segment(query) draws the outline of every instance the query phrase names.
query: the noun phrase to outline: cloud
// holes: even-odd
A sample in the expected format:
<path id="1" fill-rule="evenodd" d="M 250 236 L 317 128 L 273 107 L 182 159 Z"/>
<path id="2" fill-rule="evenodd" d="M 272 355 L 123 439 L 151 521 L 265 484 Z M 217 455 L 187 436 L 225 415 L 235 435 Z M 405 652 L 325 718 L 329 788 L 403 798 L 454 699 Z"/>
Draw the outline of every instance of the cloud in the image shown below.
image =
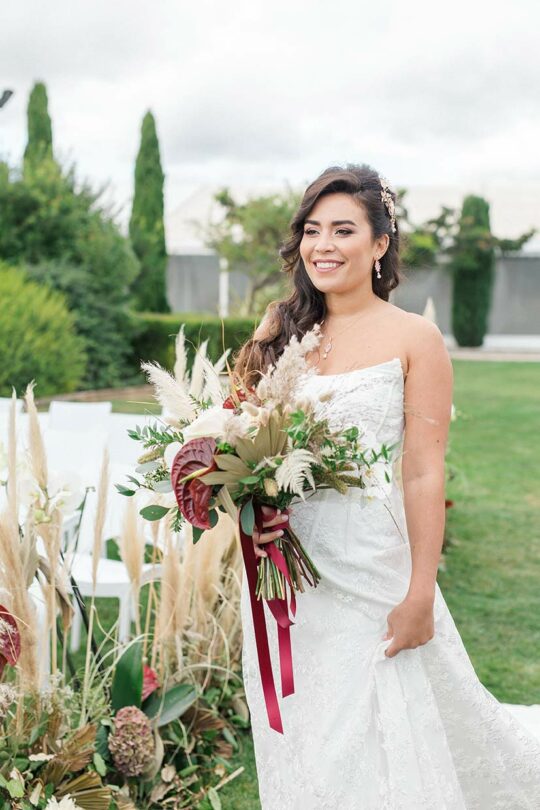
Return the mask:
<path id="1" fill-rule="evenodd" d="M 540 71 L 536 40 L 540 12 L 533 0 L 514 5 L 458 0 L 446 7 L 420 0 L 405 4 L 389 0 L 366 7 L 353 0 L 256 3 L 251 0 L 201 0 L 197 5 L 160 0 L 152 4 L 138 0 L 95 0 L 91 5 L 78 0 L 57 0 L 50 6 L 36 0 L 21 0 L 4 9 L 0 42 L 5 83 L 17 92 L 0 115 L 0 153 L 18 161 L 25 145 L 25 102 L 34 79 L 47 82 L 57 151 L 66 159 L 76 160 L 82 174 L 99 184 L 108 179 L 118 202 L 128 204 L 141 118 L 148 107 L 155 112 L 167 183 L 167 206 L 174 209 L 180 195 L 200 183 L 273 181 L 304 182 L 332 163 L 369 162 L 396 184 L 465 182 L 472 177 L 532 177 L 540 131 L 540 114 L 536 96 Z"/>

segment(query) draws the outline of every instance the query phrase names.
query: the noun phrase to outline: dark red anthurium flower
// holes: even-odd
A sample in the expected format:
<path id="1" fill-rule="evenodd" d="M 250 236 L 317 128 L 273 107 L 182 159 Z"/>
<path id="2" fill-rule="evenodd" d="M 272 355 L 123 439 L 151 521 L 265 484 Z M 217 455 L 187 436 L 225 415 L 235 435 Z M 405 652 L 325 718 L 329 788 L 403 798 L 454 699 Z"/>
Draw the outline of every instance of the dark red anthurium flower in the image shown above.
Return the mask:
<path id="1" fill-rule="evenodd" d="M 6 607 L 0 604 L 0 678 L 2 674 L 6 663 L 15 666 L 20 655 L 21 647 L 21 641 L 18 626 L 16 620 Z"/>
<path id="2" fill-rule="evenodd" d="M 152 668 L 145 664 L 143 666 L 143 678 L 142 701 L 143 701 L 159 687 L 159 683 L 157 673 Z"/>
<path id="3" fill-rule="evenodd" d="M 217 469 L 214 457 L 216 442 L 214 438 L 208 437 L 203 437 L 190 440 L 179 451 L 174 458 L 171 469 L 171 482 L 178 506 L 183 516 L 194 526 L 201 529 L 211 529 L 209 514 L 209 503 L 212 493 L 212 486 L 201 482 L 198 478 Z"/>

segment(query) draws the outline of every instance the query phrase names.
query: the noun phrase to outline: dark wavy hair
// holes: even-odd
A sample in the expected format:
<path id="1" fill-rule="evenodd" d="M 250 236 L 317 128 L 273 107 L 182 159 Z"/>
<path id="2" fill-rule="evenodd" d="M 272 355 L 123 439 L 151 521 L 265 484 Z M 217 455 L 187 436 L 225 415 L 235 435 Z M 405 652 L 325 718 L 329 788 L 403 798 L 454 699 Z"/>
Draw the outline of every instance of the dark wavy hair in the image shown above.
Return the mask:
<path id="1" fill-rule="evenodd" d="M 313 285 L 300 254 L 300 244 L 303 237 L 305 220 L 318 200 L 325 195 L 339 192 L 349 194 L 363 206 L 372 230 L 373 241 L 386 233 L 389 237 L 389 246 L 380 261 L 382 278 L 377 278 L 374 267 L 372 274 L 372 291 L 383 300 L 388 301 L 390 291 L 397 287 L 402 277 L 399 268 L 399 226 L 396 219 L 396 232 L 392 231 L 389 213 L 381 197 L 381 178 L 377 171 L 366 164 L 348 164 L 344 167 L 332 166 L 326 169 L 307 187 L 300 204 L 290 223 L 290 234 L 279 250 L 279 254 L 282 259 L 282 271 L 292 278 L 293 290 L 287 299 L 270 303 L 264 320 L 265 334 L 261 339 L 251 338 L 241 347 L 234 358 L 233 370 L 236 378 L 248 386 L 256 385 L 261 374 L 278 358 L 293 334 L 299 339 L 326 316 L 325 295 Z M 396 194 L 389 188 L 392 198 L 396 204 Z"/>

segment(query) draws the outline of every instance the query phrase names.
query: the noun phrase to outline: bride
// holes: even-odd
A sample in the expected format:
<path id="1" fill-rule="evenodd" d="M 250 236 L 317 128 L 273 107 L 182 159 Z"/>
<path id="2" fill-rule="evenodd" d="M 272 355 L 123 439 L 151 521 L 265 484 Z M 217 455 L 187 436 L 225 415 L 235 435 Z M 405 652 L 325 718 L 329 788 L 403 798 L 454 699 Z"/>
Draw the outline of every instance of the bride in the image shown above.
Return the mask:
<path id="1" fill-rule="evenodd" d="M 323 489 L 304 502 L 293 503 L 285 516 L 267 509 L 262 533 L 253 535 L 256 556 L 265 557 L 264 545 L 279 535 L 272 527 L 287 518 L 321 573 L 320 584 L 300 595 L 291 632 L 296 692 L 281 700 L 283 735 L 269 728 L 259 675 L 246 579 L 242 584 L 243 673 L 252 727 L 262 810 L 538 810 L 540 806 L 540 744 L 479 681 L 436 580 L 445 522 L 445 456 L 452 402 L 452 365 L 440 331 L 431 321 L 388 303 L 389 293 L 399 284 L 399 235 L 394 193 L 371 166 L 350 165 L 326 169 L 306 190 L 280 255 L 294 287 L 288 299 L 272 303 L 263 322 L 235 358 L 235 369 L 251 384 L 280 354 L 292 335 L 299 337 L 320 322 L 323 336 L 318 352 L 307 359 L 319 372 L 298 381 L 298 393 L 314 398 L 317 411 L 337 427 L 355 425 L 371 429 L 380 443 L 398 443 L 400 463 L 395 462 L 390 486 L 381 487 L 380 496 L 368 498 L 352 487 L 345 496 Z M 273 665 L 279 659 L 276 625 L 264 604 Z"/>

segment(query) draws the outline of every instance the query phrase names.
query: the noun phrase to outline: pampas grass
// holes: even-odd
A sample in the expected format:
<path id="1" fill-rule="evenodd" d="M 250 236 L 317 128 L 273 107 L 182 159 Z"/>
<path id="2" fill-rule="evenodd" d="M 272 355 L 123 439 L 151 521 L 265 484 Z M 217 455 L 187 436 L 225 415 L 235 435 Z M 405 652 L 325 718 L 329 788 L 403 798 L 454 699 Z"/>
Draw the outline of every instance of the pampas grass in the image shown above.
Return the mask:
<path id="1" fill-rule="evenodd" d="M 132 597 L 135 607 L 136 633 L 140 634 L 141 630 L 139 601 L 141 585 L 141 574 L 144 561 L 145 541 L 143 530 L 137 515 L 137 505 L 135 497 L 128 497 L 124 512 L 124 516 L 119 539 L 119 550 L 131 581 L 132 591 Z"/>
<path id="2" fill-rule="evenodd" d="M 185 388 L 187 365 L 187 355 L 185 345 L 184 324 L 181 325 L 175 340 L 175 363 L 173 371 L 175 379 L 181 386 Z"/>
<path id="3" fill-rule="evenodd" d="M 101 554 L 103 542 L 103 531 L 107 508 L 109 480 L 109 452 L 106 446 L 103 455 L 97 494 L 97 502 L 96 513 L 94 523 L 94 532 L 92 556 L 92 578 L 93 588 L 95 592 L 97 577 L 97 571 Z"/>
<path id="4" fill-rule="evenodd" d="M 156 642 L 161 646 L 160 667 L 162 674 L 166 671 L 175 671 L 179 679 L 189 677 L 203 686 L 207 685 L 214 669 L 224 669 L 227 673 L 232 661 L 239 662 L 241 647 L 241 629 L 239 611 L 240 579 L 242 556 L 235 523 L 221 512 L 216 526 L 206 531 L 203 540 L 193 544 L 193 529 L 189 523 L 184 526 L 184 538 L 181 550 L 175 537 L 167 530 L 165 544 L 159 613 L 155 639 L 153 661 L 156 656 Z"/>
<path id="5" fill-rule="evenodd" d="M 178 612 L 177 607 L 185 585 L 183 581 L 183 576 L 178 539 L 164 523 L 165 537 L 165 546 L 162 567 L 162 576 L 160 592 L 160 603 L 157 617 L 156 638 L 160 646 L 160 667 L 162 679 L 166 668 L 178 668 L 180 675 L 182 671 L 182 639 L 183 627 L 178 625 Z M 155 666 L 157 654 L 157 649 L 154 643 L 152 662 Z"/>
<path id="6" fill-rule="evenodd" d="M 21 642 L 21 652 L 17 669 L 20 679 L 22 689 L 28 689 L 32 691 L 38 687 L 39 681 L 39 671 L 36 652 L 37 648 L 37 619 L 35 609 L 27 589 L 26 574 L 21 556 L 18 526 L 14 527 L 10 515 L 3 513 L 0 517 L 0 574 L 2 586 L 9 597 L 9 609 L 17 621 Z"/>
<path id="7" fill-rule="evenodd" d="M 190 397 L 181 384 L 167 371 L 157 363 L 143 362 L 141 367 L 146 373 L 150 382 L 155 387 L 155 396 L 166 412 L 177 420 L 181 420 L 185 419 L 191 421 L 195 418 L 196 412 L 196 408 Z"/>
<path id="8" fill-rule="evenodd" d="M 17 455 L 16 420 L 16 414 L 17 398 L 15 389 L 13 389 L 9 415 L 8 437 L 7 488 L 8 508 L 13 527 L 18 527 L 18 514 L 19 510 L 18 501 Z"/>
<path id="9" fill-rule="evenodd" d="M 29 421 L 29 447 L 32 473 L 39 487 L 46 493 L 48 478 L 48 473 L 45 449 L 36 409 L 33 391 L 36 383 L 32 382 L 26 387 L 25 398 Z"/>
<path id="10" fill-rule="evenodd" d="M 204 361 L 206 358 L 208 339 L 205 339 L 196 352 L 191 371 L 191 376 L 189 388 L 189 394 L 193 397 L 197 399 L 201 397 L 205 378 L 204 371 Z"/>
<path id="11" fill-rule="evenodd" d="M 94 534 L 92 554 L 92 579 L 93 591 L 90 609 L 85 665 L 85 672 L 80 720 L 80 728 L 86 723 L 87 697 L 89 690 L 89 684 L 92 644 L 95 607 L 95 592 L 97 580 L 97 574 L 103 541 L 103 529 L 105 521 L 107 506 L 107 496 L 109 481 L 109 452 L 106 446 L 103 455 L 97 494 L 97 504 L 94 522 Z"/>

